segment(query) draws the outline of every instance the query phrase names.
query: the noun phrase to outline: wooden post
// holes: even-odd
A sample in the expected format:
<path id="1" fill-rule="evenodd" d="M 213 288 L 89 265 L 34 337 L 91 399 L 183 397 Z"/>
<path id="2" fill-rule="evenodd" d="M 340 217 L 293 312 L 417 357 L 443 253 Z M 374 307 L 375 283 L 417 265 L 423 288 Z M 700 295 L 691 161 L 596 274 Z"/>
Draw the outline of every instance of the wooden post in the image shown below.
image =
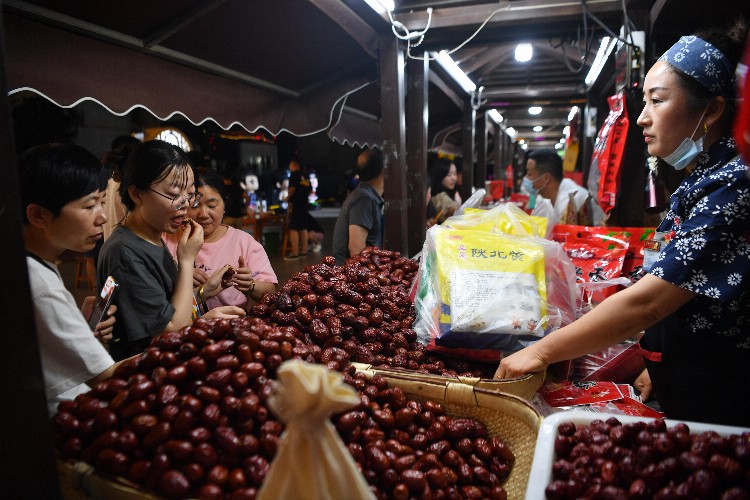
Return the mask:
<path id="1" fill-rule="evenodd" d="M 489 118 L 486 113 L 483 113 L 478 121 L 478 141 L 477 145 L 478 149 L 477 162 L 473 186 L 478 189 L 484 188 L 487 177 L 488 149 L 488 122 Z"/>
<path id="2" fill-rule="evenodd" d="M 426 212 L 425 208 L 426 192 L 428 184 L 427 177 L 427 151 L 428 129 L 428 86 L 429 64 L 427 60 L 409 59 L 407 65 L 407 89 L 406 102 L 407 112 L 406 116 L 408 125 L 406 130 L 407 136 L 407 191 L 409 195 L 408 218 L 408 255 L 412 256 L 421 251 L 425 239 L 426 223 Z"/>
<path id="3" fill-rule="evenodd" d="M 408 203 L 406 181 L 405 114 L 404 51 L 399 45 L 399 40 L 389 32 L 380 35 L 379 41 L 380 53 L 380 68 L 382 123 L 384 140 L 383 153 L 385 166 L 384 209 L 384 248 L 407 254 L 407 211 Z"/>
<path id="4" fill-rule="evenodd" d="M 53 450 L 51 427 L 48 413 L 26 263 L 26 257 L 20 223 L 21 217 L 19 189 L 9 102 L 7 97 L 5 55 L 2 12 L 0 10 L 0 88 L 4 97 L 0 103 L 0 172 L 4 181 L 0 185 L 0 248 L 3 256 L 5 290 L 0 305 L 0 315 L 3 321 L 3 347 L 0 351 L 0 375 L 4 382 L 0 394 L 4 406 L 0 416 L 0 479 L 3 498 L 59 498 L 60 494 Z"/>
<path id="5" fill-rule="evenodd" d="M 474 183 L 474 151 L 475 129 L 475 120 L 476 112 L 471 105 L 470 97 L 467 97 L 464 102 L 462 126 L 462 184 L 459 190 L 462 200 L 466 200 L 471 196 Z"/>

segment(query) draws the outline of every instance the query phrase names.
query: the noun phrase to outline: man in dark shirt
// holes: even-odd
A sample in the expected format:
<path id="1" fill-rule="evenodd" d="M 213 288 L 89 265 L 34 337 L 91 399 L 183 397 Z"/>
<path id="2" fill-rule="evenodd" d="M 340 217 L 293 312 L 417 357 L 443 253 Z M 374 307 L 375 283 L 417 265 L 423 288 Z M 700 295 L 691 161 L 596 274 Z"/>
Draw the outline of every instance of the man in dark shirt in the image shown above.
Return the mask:
<path id="1" fill-rule="evenodd" d="M 383 228 L 383 207 L 384 175 L 382 154 L 376 150 L 370 150 L 362 153 L 358 156 L 356 171 L 360 181 L 358 185 L 346 199 L 343 204 L 334 229 L 333 238 L 333 254 L 337 265 L 342 265 L 351 256 L 359 254 L 367 246 L 382 246 Z"/>

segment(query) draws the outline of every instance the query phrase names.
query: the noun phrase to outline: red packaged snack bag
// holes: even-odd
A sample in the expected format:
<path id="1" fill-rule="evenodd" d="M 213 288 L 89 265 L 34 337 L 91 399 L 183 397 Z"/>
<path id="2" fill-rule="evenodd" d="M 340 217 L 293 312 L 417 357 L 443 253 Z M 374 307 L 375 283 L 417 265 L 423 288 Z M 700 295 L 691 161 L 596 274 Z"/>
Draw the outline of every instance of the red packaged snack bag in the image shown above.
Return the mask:
<path id="1" fill-rule="evenodd" d="M 597 195 L 597 201 L 605 214 L 609 214 L 615 205 L 620 183 L 620 171 L 629 125 L 629 120 L 627 114 L 624 91 L 608 98 L 610 112 L 597 135 L 591 162 L 591 170 L 599 171 L 599 183 Z"/>
<path id="2" fill-rule="evenodd" d="M 551 238 L 561 244 L 575 266 L 577 279 L 581 282 L 586 283 L 604 282 L 609 281 L 620 276 L 629 245 L 627 235 L 611 232 L 607 235 L 587 230 L 586 226 L 565 226 L 557 225 L 553 230 Z M 582 301 L 587 302 L 600 302 L 618 290 L 615 286 L 609 286 L 592 292 L 583 287 Z"/>
<path id="3" fill-rule="evenodd" d="M 547 382 L 539 391 L 539 393 L 546 403 L 554 407 L 564 407 L 608 402 L 620 399 L 624 396 L 618 386 L 612 382 L 596 382 L 592 381 L 582 382 L 565 380 L 558 382 Z"/>
<path id="4" fill-rule="evenodd" d="M 652 239 L 656 228 L 649 227 L 617 227 L 613 226 L 607 227 L 589 226 L 557 225 L 553 229 L 553 235 L 575 234 L 579 232 L 586 232 L 614 237 L 626 240 L 628 243 L 628 249 L 623 263 L 621 276 L 628 278 L 634 282 L 640 278 L 642 268 L 644 252 L 644 245 L 646 241 Z"/>
<path id="5" fill-rule="evenodd" d="M 742 154 L 746 161 L 750 159 L 750 78 L 747 73 L 750 66 L 750 36 L 747 37 L 745 46 L 745 50 L 741 60 L 736 69 L 737 85 L 738 96 L 737 101 L 737 110 L 734 128 L 734 135 L 737 145 L 738 150 Z"/>
<path id="6" fill-rule="evenodd" d="M 631 383 L 643 370 L 645 366 L 640 348 L 637 342 L 627 341 L 572 360 L 566 378 L 584 381 L 610 381 L 618 383 Z"/>

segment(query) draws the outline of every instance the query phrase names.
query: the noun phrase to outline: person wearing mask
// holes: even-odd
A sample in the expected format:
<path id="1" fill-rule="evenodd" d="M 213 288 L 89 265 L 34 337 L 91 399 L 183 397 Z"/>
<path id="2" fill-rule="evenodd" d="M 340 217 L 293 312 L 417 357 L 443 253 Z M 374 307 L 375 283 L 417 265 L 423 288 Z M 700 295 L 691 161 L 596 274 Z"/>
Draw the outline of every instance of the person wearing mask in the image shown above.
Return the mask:
<path id="1" fill-rule="evenodd" d="M 125 222 L 118 225 L 102 247 L 97 267 L 98 282 L 101 287 L 109 275 L 120 285 L 114 302 L 118 305 L 110 353 L 117 360 L 142 352 L 150 343 L 152 337 L 167 331 L 175 331 L 190 324 L 196 312 L 196 303 L 220 293 L 225 288 L 220 274 L 210 279 L 197 290 L 193 290 L 193 273 L 195 258 L 203 243 L 203 227 L 196 222 L 186 218 L 190 206 L 197 206 L 201 196 L 196 190 L 193 168 L 187 155 L 179 148 L 163 141 L 148 141 L 137 146 L 130 154 L 122 169 L 115 172 L 115 177 L 120 183 L 120 197 L 128 212 Z M 235 306 L 223 306 L 208 311 L 205 317 L 232 318 L 244 316 L 244 310 Z M 176 261 L 172 257 L 162 237 L 163 233 L 176 233 L 182 227 L 190 229 L 182 231 L 176 251 Z"/>
<path id="2" fill-rule="evenodd" d="M 384 167 L 382 154 L 376 150 L 368 150 L 358 155 L 356 173 L 360 180 L 353 192 L 347 197 L 342 206 L 334 228 L 333 239 L 333 255 L 337 265 L 343 265 L 347 258 L 358 254 L 368 246 L 381 247 L 383 238 L 383 211 L 384 201 L 382 197 L 384 190 Z"/>
<path id="3" fill-rule="evenodd" d="M 591 225 L 591 196 L 587 189 L 577 184 L 572 180 L 563 177 L 563 170 L 562 159 L 554 149 L 548 148 L 531 150 L 527 156 L 526 168 L 527 172 L 523 180 L 522 189 L 530 195 L 539 195 L 552 201 L 556 219 L 553 223 L 581 225 Z"/>
<path id="4" fill-rule="evenodd" d="M 91 316 L 95 297 L 87 297 L 79 310 L 71 293 L 66 289 L 55 262 L 64 251 L 89 252 L 102 237 L 107 220 L 104 208 L 105 191 L 109 174 L 93 154 L 78 145 L 49 144 L 32 148 L 19 157 L 18 164 L 20 195 L 22 203 L 23 233 L 29 280 L 49 414 L 54 414 L 60 401 L 73 398 L 112 375 L 117 365 L 102 344 L 111 338 L 117 307 L 113 305 L 107 309 L 108 317 L 96 325 L 93 333 L 86 320 Z"/>
<path id="5" fill-rule="evenodd" d="M 206 300 L 209 309 L 221 306 L 235 306 L 245 309 L 254 304 L 266 293 L 275 291 L 278 281 L 265 250 L 250 234 L 222 223 L 224 215 L 227 197 L 226 186 L 219 174 L 212 172 L 197 175 L 196 185 L 201 196 L 196 205 L 188 208 L 188 215 L 203 228 L 204 242 L 195 259 L 193 274 L 193 285 L 195 289 L 206 285 L 214 274 L 227 272 L 227 265 L 231 266 L 233 273 L 220 293 Z M 189 229 L 180 229 L 175 234 L 165 233 L 165 240 L 171 254 L 176 258 L 182 232 Z"/>
<path id="6" fill-rule="evenodd" d="M 462 203 L 461 197 L 458 191 L 458 172 L 455 163 L 445 158 L 439 158 L 428 172 L 430 180 L 430 201 L 436 213 L 433 216 L 434 223 L 440 224 L 456 212 Z"/>
<path id="7" fill-rule="evenodd" d="M 309 236 L 308 231 L 308 222 L 309 214 L 308 205 L 309 201 L 308 199 L 311 192 L 311 184 L 308 178 L 304 174 L 299 163 L 293 160 L 289 165 L 290 172 L 288 194 L 288 218 L 289 239 L 291 243 L 292 251 L 292 256 L 284 256 L 284 260 L 296 260 L 307 255 L 308 240 Z"/>
<path id="8" fill-rule="evenodd" d="M 643 86 L 645 107 L 636 122 L 642 127 L 648 153 L 688 174 L 670 199 L 669 210 L 655 237 L 661 247 L 647 275 L 630 287 L 610 297 L 580 319 L 501 361 L 495 377 L 506 378 L 543 370 L 551 363 L 580 356 L 631 338 L 646 330 L 640 341 L 647 369 L 635 383 L 645 397 L 652 390 L 667 418 L 745 426 L 750 426 L 750 405 L 737 403 L 748 396 L 747 382 L 741 375 L 750 365 L 750 181 L 746 176 L 748 165 L 739 155 L 730 131 L 736 104 L 734 72 L 748 27 L 740 21 L 728 28 L 723 27 L 681 38 L 650 68 Z"/>

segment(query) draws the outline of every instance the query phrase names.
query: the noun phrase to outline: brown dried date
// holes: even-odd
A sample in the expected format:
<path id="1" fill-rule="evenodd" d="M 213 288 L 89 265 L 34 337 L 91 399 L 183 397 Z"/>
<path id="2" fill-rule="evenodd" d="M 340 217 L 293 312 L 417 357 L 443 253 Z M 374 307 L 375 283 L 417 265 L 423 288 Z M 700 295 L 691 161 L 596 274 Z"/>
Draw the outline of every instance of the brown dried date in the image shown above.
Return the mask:
<path id="1" fill-rule="evenodd" d="M 150 449 L 156 448 L 160 444 L 166 440 L 171 436 L 172 430 L 171 424 L 167 422 L 159 422 L 151 428 L 147 434 L 143 438 L 142 443 L 145 448 Z"/>
<path id="2" fill-rule="evenodd" d="M 368 466 L 377 472 L 382 472 L 391 467 L 391 462 L 383 450 L 374 445 L 368 445 L 365 450 Z"/>

